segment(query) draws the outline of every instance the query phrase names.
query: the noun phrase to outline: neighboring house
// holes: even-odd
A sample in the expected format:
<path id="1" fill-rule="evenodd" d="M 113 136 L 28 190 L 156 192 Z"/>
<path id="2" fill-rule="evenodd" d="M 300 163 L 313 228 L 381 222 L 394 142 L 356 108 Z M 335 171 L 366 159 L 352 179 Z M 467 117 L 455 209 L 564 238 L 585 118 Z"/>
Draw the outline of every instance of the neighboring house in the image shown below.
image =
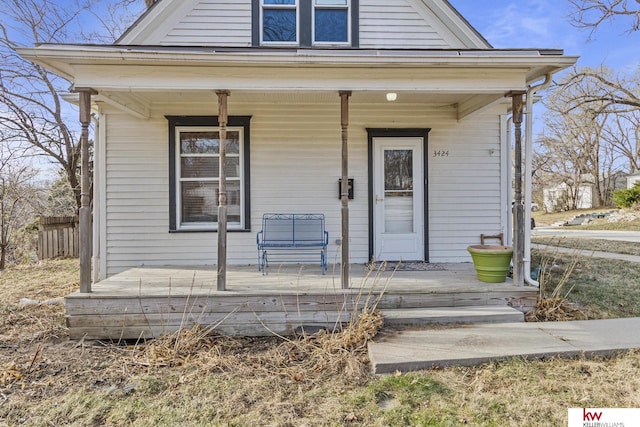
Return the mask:
<path id="1" fill-rule="evenodd" d="M 221 101 L 228 112 L 226 177 L 228 193 L 228 264 L 256 264 L 256 232 L 260 230 L 263 212 L 314 212 L 325 214 L 330 237 L 329 260 L 339 259 L 342 229 L 338 181 L 343 174 L 342 129 L 348 133 L 348 176 L 354 180 L 354 197 L 349 202 L 350 262 L 361 263 L 374 259 L 460 263 L 470 261 L 466 246 L 479 243 L 480 234 L 507 233 L 511 213 L 510 152 L 507 130 L 513 91 L 521 93 L 546 75 L 571 66 L 577 60 L 556 49 L 494 49 L 446 0 L 224 0 L 158 0 L 114 45 L 67 45 L 45 44 L 18 50 L 23 56 L 70 80 L 80 94 L 90 96 L 93 110 L 97 115 L 93 212 L 94 268 L 100 280 L 136 266 L 204 266 L 216 264 L 219 143 L 219 91 L 229 91 L 228 101 Z M 81 114 L 89 107 L 81 102 Z"/>
<path id="2" fill-rule="evenodd" d="M 543 189 L 544 205 L 545 212 L 557 212 L 572 209 L 590 209 L 593 205 L 593 197 L 594 185 L 591 183 L 584 183 L 579 185 L 577 189 L 565 183 L 561 183 L 553 187 Z M 575 203 L 573 192 L 576 191 L 575 198 Z"/>
<path id="3" fill-rule="evenodd" d="M 627 176 L 626 187 L 627 189 L 631 189 L 636 183 L 640 182 L 640 172 L 637 172 L 637 173 Z"/>
<path id="4" fill-rule="evenodd" d="M 576 191 L 575 198 L 575 209 L 588 209 L 597 208 L 596 203 L 597 197 L 594 182 L 595 179 L 592 174 L 585 174 L 582 178 L 581 184 L 575 189 L 566 183 L 562 183 L 553 187 L 545 188 L 543 192 L 544 201 L 543 201 L 545 212 L 551 212 L 562 211 L 574 208 L 572 191 Z M 607 199 L 611 200 L 613 191 L 624 188 L 629 182 L 630 176 L 624 172 L 618 171 L 605 178 L 600 180 L 600 187 L 611 186 Z"/>

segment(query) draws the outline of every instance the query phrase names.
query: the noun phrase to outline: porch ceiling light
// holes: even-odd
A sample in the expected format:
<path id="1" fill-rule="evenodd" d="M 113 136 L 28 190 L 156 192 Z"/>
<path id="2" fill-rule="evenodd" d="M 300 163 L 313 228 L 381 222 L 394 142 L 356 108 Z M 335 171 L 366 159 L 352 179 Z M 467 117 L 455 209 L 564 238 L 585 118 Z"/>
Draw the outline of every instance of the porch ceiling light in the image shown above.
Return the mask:
<path id="1" fill-rule="evenodd" d="M 396 101 L 397 97 L 397 93 L 391 92 L 390 92 L 386 94 L 386 97 L 387 101 L 392 102 Z"/>

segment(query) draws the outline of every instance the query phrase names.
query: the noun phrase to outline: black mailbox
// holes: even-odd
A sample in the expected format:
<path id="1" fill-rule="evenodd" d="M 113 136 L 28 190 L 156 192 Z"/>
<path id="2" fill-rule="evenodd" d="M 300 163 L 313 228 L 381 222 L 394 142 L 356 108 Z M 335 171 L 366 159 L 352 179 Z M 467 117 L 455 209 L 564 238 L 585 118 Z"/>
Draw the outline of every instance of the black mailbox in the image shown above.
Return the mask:
<path id="1" fill-rule="evenodd" d="M 348 178 L 348 199 L 354 199 L 354 179 L 352 178 Z M 338 182 L 338 199 L 341 199 L 341 179 L 339 179 Z"/>

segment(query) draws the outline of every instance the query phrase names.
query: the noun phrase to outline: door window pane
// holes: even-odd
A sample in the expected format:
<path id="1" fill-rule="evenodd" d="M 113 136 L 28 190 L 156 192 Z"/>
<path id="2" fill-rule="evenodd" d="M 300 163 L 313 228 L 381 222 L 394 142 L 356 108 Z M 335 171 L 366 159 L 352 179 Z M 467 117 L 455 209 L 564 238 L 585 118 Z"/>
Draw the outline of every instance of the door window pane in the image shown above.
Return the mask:
<path id="1" fill-rule="evenodd" d="M 413 150 L 384 150 L 384 157 L 385 183 L 385 191 L 394 191 L 413 190 Z"/>
<path id="2" fill-rule="evenodd" d="M 384 203 L 385 233 L 410 233 L 414 231 L 413 163 L 413 150 L 384 150 L 384 189 L 385 187 Z"/>
<path id="3" fill-rule="evenodd" d="M 413 213 L 414 207 L 412 194 L 386 194 L 384 203 L 385 233 L 397 234 L 412 233 L 414 230 Z"/>

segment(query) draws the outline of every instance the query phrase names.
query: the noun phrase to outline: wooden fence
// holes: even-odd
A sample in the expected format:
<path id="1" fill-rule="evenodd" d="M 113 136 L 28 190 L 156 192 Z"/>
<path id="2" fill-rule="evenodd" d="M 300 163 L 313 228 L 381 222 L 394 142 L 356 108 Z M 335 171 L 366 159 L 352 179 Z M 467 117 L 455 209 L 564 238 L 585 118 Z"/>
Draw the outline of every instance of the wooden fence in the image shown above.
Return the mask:
<path id="1" fill-rule="evenodd" d="M 79 237 L 78 216 L 71 217 L 41 217 L 38 236 L 39 240 L 38 245 L 38 255 L 39 259 L 44 259 L 60 257 L 79 257 Z"/>

